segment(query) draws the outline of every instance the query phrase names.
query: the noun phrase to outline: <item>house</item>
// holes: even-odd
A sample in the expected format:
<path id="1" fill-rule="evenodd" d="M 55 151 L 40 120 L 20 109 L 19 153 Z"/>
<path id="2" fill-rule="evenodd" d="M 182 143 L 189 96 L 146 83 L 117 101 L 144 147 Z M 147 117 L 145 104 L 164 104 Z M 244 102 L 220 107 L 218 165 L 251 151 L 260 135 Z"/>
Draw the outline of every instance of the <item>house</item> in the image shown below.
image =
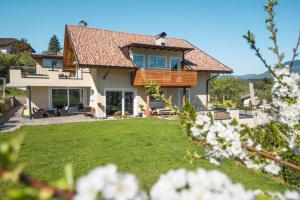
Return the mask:
<path id="1" fill-rule="evenodd" d="M 63 55 L 61 54 L 56 55 L 40 54 L 32 53 L 31 56 L 35 61 L 36 63 L 36 69 L 39 70 L 62 70 L 63 66 Z"/>
<path id="2" fill-rule="evenodd" d="M 12 48 L 12 44 L 18 40 L 14 38 L 0 38 L 0 53 L 7 54 L 11 52 Z"/>
<path id="3" fill-rule="evenodd" d="M 211 75 L 217 73 L 233 73 L 231 69 L 202 51 L 198 48 L 185 40 L 166 37 L 165 33 L 154 36 L 150 36 L 90 28 L 70 25 L 65 26 L 63 65 L 62 71 L 56 70 L 47 70 L 47 74 L 42 76 L 38 74 L 24 75 L 20 69 L 10 69 L 10 87 L 27 87 L 28 92 L 29 106 L 39 108 L 53 108 L 65 105 L 74 106 L 78 105 L 94 107 L 96 117 L 108 117 L 119 111 L 124 115 L 125 112 L 135 116 L 140 112 L 139 105 L 149 105 L 150 98 L 146 96 L 144 87 L 149 81 L 153 81 L 160 85 L 163 93 L 167 96 L 172 96 L 173 103 L 178 106 L 182 105 L 183 96 L 195 105 L 198 111 L 205 109 L 209 93 L 208 81 Z"/>

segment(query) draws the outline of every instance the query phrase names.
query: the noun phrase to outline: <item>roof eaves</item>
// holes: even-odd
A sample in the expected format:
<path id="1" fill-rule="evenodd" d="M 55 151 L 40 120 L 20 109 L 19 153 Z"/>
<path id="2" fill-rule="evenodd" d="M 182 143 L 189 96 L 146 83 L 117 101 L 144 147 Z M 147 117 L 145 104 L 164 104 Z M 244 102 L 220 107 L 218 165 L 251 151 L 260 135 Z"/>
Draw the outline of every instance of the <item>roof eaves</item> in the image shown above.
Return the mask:
<path id="1" fill-rule="evenodd" d="M 185 39 L 183 40 L 192 46 L 196 49 L 200 51 L 209 57 L 216 61 L 220 63 L 224 66 L 228 68 L 229 70 L 230 71 L 224 73 L 233 73 L 233 70 L 229 67 L 223 63 L 211 56 L 202 50 L 200 49 L 196 46 L 191 43 Z"/>

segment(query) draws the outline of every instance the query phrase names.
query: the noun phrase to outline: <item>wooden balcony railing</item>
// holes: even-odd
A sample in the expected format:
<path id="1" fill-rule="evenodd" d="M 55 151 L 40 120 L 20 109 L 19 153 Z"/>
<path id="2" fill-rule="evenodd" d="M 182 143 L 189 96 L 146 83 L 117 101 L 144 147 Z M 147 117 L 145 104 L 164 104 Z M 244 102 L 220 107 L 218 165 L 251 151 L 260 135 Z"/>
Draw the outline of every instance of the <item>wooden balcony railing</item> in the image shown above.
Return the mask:
<path id="1" fill-rule="evenodd" d="M 133 81 L 133 85 L 136 86 L 143 86 L 147 84 L 148 82 L 153 81 L 157 83 L 158 85 L 168 87 L 188 87 L 197 85 L 197 72 L 179 71 L 154 70 L 138 70 L 134 72 Z"/>

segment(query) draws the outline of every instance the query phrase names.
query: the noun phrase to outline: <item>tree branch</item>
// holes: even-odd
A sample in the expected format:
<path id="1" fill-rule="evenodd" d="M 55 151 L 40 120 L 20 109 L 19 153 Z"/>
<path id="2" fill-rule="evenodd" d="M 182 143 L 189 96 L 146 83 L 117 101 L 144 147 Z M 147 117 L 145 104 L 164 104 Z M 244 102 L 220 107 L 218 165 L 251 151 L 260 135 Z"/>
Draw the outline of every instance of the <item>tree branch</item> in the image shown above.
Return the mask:
<path id="1" fill-rule="evenodd" d="M 242 143 L 241 146 L 245 148 L 247 150 L 255 153 L 260 156 L 274 161 L 279 164 L 292 169 L 298 171 L 300 171 L 300 166 L 294 164 L 287 161 L 276 158 L 277 157 L 271 154 L 271 153 L 259 150 L 253 147 Z M 208 145 L 206 141 L 203 141 L 204 146 L 206 146 Z"/>
<path id="2" fill-rule="evenodd" d="M 267 152 L 262 151 L 258 150 L 253 147 L 243 144 L 242 143 L 242 147 L 243 147 L 249 151 L 254 152 L 258 155 L 261 155 L 259 156 L 264 157 L 268 159 L 272 160 L 281 165 L 288 167 L 297 171 L 300 171 L 300 166 L 298 166 L 294 164 L 287 161 L 282 160 L 277 158 L 273 155 Z"/>
<path id="3" fill-rule="evenodd" d="M 66 191 L 60 190 L 60 189 L 43 182 L 40 181 L 31 177 L 30 176 L 23 173 L 21 173 L 19 178 L 20 182 L 24 184 L 25 185 L 30 186 L 37 189 L 42 190 L 46 190 L 50 192 L 56 197 L 61 197 L 67 200 L 71 200 L 74 198 L 75 192 L 73 191 Z M 7 173 L 4 169 L 0 168 L 0 177 L 4 176 L 5 173 Z"/>
<path id="4" fill-rule="evenodd" d="M 293 50 L 293 54 L 292 59 L 289 66 L 290 72 L 292 68 L 296 57 L 298 56 L 298 53 L 297 53 L 300 43 L 300 32 L 299 30 L 299 34 L 296 46 Z"/>

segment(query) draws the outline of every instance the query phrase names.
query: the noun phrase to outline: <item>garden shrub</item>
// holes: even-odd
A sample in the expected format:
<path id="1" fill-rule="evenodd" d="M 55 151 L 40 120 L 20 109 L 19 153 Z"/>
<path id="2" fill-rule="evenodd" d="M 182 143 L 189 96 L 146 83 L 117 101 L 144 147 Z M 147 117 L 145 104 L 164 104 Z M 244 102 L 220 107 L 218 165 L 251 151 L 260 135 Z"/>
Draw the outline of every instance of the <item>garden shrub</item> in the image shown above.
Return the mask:
<path id="1" fill-rule="evenodd" d="M 289 168 L 287 167 L 283 167 L 282 172 L 282 176 L 285 181 L 286 182 L 290 184 L 294 185 L 298 187 L 300 187 L 300 172 Z M 300 157 L 299 155 L 295 155 L 292 151 L 289 151 L 283 154 L 282 158 L 287 161 L 295 164 L 298 165 L 300 164 Z"/>
<path id="2" fill-rule="evenodd" d="M 282 127 L 276 123 L 275 122 L 271 122 L 267 124 L 252 129 L 252 133 L 251 138 L 256 142 L 262 145 L 262 148 L 266 150 L 271 152 L 276 151 L 275 148 L 285 147 L 286 143 L 282 138 L 279 133 L 279 130 L 284 131 L 284 127 Z M 300 172 L 287 167 L 283 167 L 282 169 L 282 173 L 281 174 L 285 182 L 300 187 Z M 294 164 L 299 165 L 300 163 L 300 156 L 291 151 L 286 151 L 288 152 L 280 153 L 280 155 L 282 159 Z M 243 134 L 245 134 L 249 133 L 249 129 L 246 129 Z"/>
<path id="3" fill-rule="evenodd" d="M 252 129 L 253 131 L 251 137 L 255 142 L 261 144 L 263 149 L 267 150 L 268 151 L 272 151 L 276 150 L 273 148 L 277 148 L 281 147 L 286 146 L 286 143 L 280 135 L 279 131 L 284 128 L 278 126 L 278 124 L 274 122 L 270 122 L 270 123 L 263 125 L 257 127 Z"/>

